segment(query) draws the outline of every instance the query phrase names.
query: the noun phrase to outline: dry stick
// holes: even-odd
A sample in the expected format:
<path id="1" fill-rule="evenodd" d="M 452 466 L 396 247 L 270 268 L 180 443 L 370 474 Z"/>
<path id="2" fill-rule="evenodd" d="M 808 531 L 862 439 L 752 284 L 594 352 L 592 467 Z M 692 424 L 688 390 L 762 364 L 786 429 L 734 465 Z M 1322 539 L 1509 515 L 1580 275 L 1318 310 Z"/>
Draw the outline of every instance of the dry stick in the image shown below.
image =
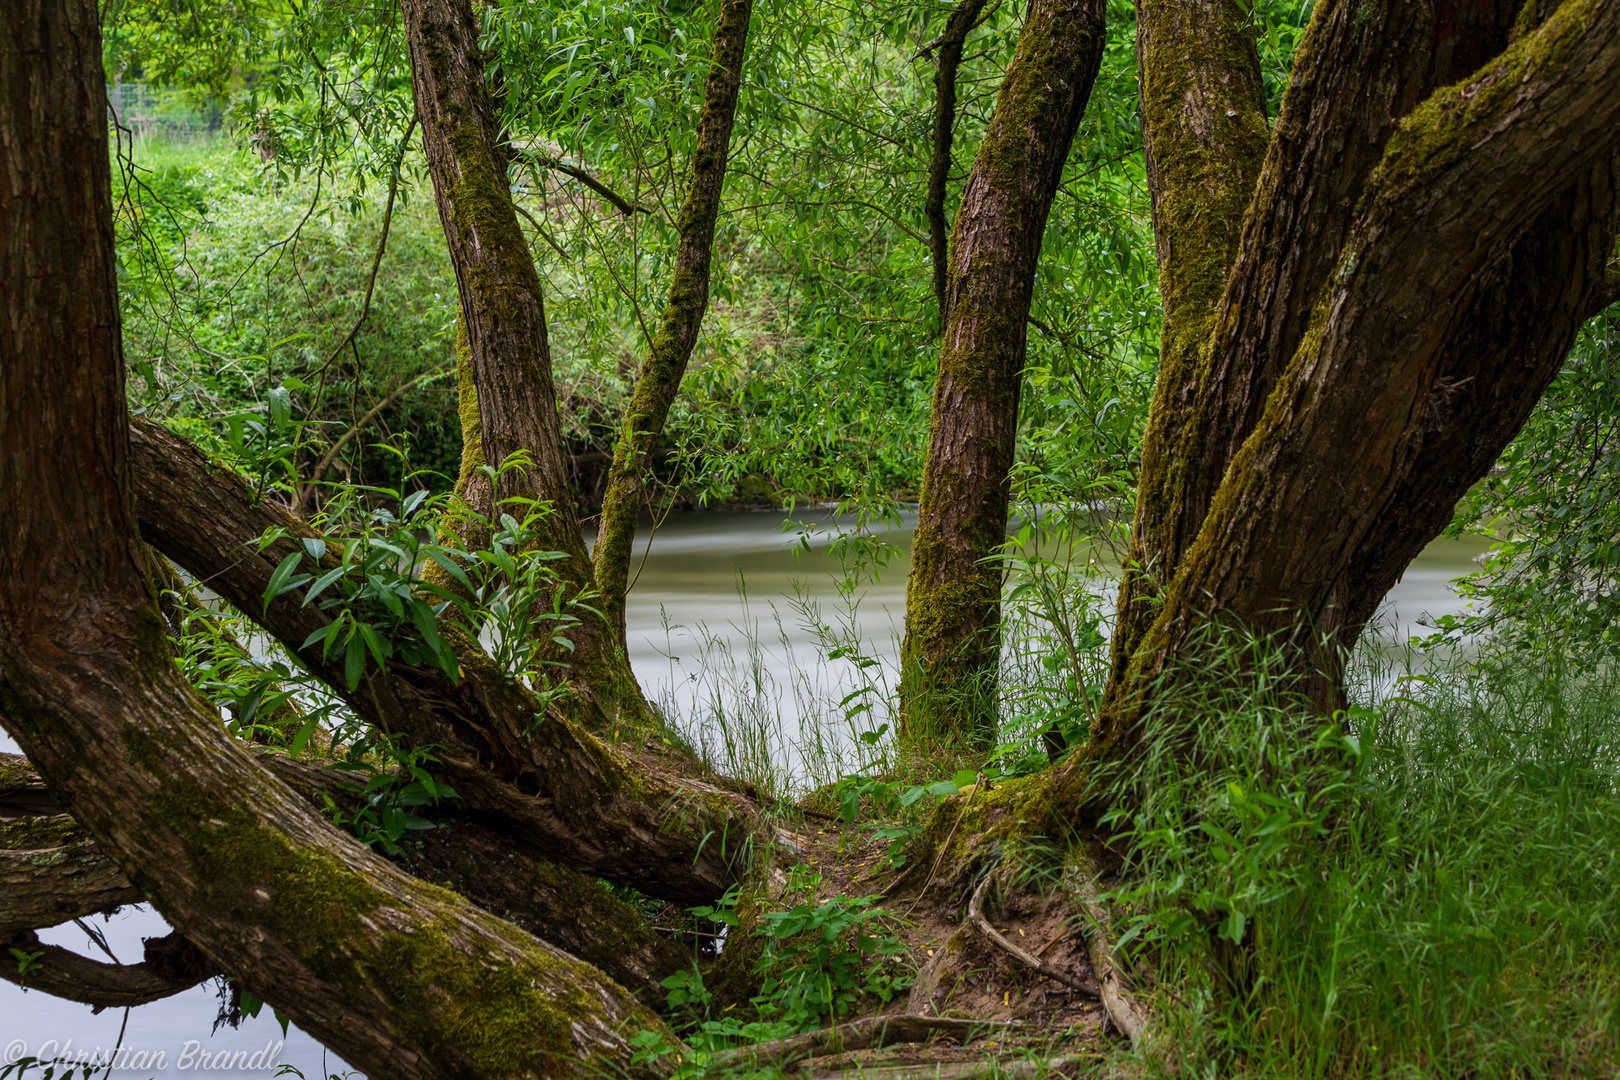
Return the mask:
<path id="1" fill-rule="evenodd" d="M 921 1042 L 936 1034 L 957 1035 L 964 1043 L 976 1035 L 1017 1027 L 1013 1023 L 921 1016 L 913 1013 L 869 1018 L 809 1033 L 724 1052 L 709 1059 L 709 1067 L 767 1063 L 782 1065 L 810 1057 L 903 1043 Z"/>
<path id="2" fill-rule="evenodd" d="M 1040 974 L 1065 984 L 1080 992 L 1096 998 L 1100 996 L 1099 989 L 1057 968 L 1022 949 L 993 928 L 981 911 L 985 895 L 994 877 L 994 869 L 986 873 L 971 897 L 968 913 L 969 922 L 993 945 L 1001 949 Z"/>
<path id="3" fill-rule="evenodd" d="M 1106 903 L 1099 896 L 1095 883 L 1100 871 L 1097 861 L 1088 854 L 1085 869 L 1075 868 L 1065 876 L 1094 926 L 1087 942 L 1089 957 L 1101 988 L 1100 999 L 1115 1027 L 1129 1038 L 1133 1047 L 1138 1047 L 1147 1023 L 1147 1012 L 1134 998 L 1113 959 L 1111 919 Z"/>
<path id="4" fill-rule="evenodd" d="M 1001 1060 L 991 1059 L 951 1064 L 918 1063 L 886 1066 L 874 1064 L 847 1070 L 812 1074 L 808 1080 L 972 1080 L 979 1077 L 1017 1078 L 1056 1077 L 1065 1068 L 1099 1061 L 1101 1054 L 1080 1054 L 1049 1059 Z"/>

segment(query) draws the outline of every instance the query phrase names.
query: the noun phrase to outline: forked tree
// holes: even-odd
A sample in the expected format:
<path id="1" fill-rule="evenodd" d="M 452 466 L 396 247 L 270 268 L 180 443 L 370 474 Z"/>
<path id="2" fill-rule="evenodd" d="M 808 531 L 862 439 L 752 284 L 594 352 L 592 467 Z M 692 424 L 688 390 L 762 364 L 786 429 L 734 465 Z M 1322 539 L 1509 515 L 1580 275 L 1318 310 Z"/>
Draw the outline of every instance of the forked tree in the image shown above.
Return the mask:
<path id="1" fill-rule="evenodd" d="M 1561 365 L 1581 324 L 1615 301 L 1616 147 L 1620 142 L 1615 4 L 1454 0 L 1430 6 L 1326 0 L 1313 10 L 1276 123 L 1268 123 L 1254 28 L 1241 3 L 1142 1 L 1137 24 L 1143 125 L 1164 316 L 1159 375 L 1144 444 L 1139 495 L 1113 641 L 1111 675 L 1085 758 L 1131 752 L 1154 687 L 1211 617 L 1231 618 L 1257 632 L 1293 634 L 1304 688 L 1325 709 L 1341 702 L 1341 660 L 1407 565 L 1449 522 L 1455 502 L 1495 462 Z M 1009 332 L 1007 356 L 982 349 L 953 359 L 947 333 L 908 606 L 908 656 L 930 659 L 942 685 L 994 687 L 997 585 L 988 560 L 1002 543 L 1016 391 L 1009 390 L 995 413 L 968 423 L 956 387 L 1015 387 L 1022 340 Z M 957 726 L 977 736 L 992 719 L 993 693 L 958 694 Z M 937 495 L 946 488 L 996 496 L 962 504 Z"/>

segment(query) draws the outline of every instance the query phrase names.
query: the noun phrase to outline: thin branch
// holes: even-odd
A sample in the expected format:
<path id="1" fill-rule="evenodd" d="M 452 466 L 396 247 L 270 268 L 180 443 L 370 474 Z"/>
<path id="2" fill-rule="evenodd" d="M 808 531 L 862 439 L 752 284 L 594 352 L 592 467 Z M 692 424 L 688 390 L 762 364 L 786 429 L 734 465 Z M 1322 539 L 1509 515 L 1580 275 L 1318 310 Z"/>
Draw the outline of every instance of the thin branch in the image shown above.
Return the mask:
<path id="1" fill-rule="evenodd" d="M 653 209 L 627 199 L 617 193 L 584 169 L 566 163 L 553 157 L 520 150 L 521 154 L 542 167 L 561 172 L 573 178 L 605 199 L 626 216 L 640 213 L 653 214 Z"/>
<path id="2" fill-rule="evenodd" d="M 513 199 L 513 208 L 532 225 L 538 235 L 566 262 L 571 261 L 566 251 L 546 231 L 532 215 Z"/>
<path id="3" fill-rule="evenodd" d="M 381 401 L 377 403 L 329 447 L 315 467 L 308 482 L 303 486 L 298 496 L 298 505 L 304 505 L 313 495 L 315 490 L 343 447 L 385 409 L 407 391 L 429 377 L 443 372 L 448 365 L 442 364 L 421 373 L 390 391 Z"/>

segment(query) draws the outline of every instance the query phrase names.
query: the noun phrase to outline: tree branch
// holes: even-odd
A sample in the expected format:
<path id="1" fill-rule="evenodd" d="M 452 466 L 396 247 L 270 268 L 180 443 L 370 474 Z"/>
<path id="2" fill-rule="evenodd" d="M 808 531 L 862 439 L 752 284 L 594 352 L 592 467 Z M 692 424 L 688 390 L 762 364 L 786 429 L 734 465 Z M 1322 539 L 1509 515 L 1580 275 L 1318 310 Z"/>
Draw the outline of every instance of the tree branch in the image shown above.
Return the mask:
<path id="1" fill-rule="evenodd" d="M 653 214 L 652 209 L 620 196 L 604 183 L 582 168 L 574 166 L 554 157 L 520 149 L 519 154 L 538 166 L 560 172 L 575 179 L 610 203 L 623 215 L 630 216 L 636 213 Z"/>
<path id="2" fill-rule="evenodd" d="M 474 640 L 448 626 L 443 631 L 460 658 L 461 678 L 453 682 L 441 672 L 394 663 L 386 669 L 369 668 L 357 690 L 349 691 L 341 656 L 323 657 L 319 646 L 301 650 L 302 642 L 330 621 L 325 612 L 290 593 L 264 606 L 265 589 L 278 562 L 298 546 L 290 537 L 257 552 L 253 540 L 271 528 L 285 528 L 295 537 L 319 537 L 307 523 L 252 493 L 240 478 L 212 465 L 193 447 L 161 428 L 136 418 L 131 421 L 131 478 L 145 540 L 266 630 L 356 711 L 384 730 L 406 735 L 418 745 L 439 745 L 440 768 L 467 808 L 486 814 L 560 864 L 632 886 L 651 896 L 689 903 L 713 902 L 750 869 L 746 838 L 764 836 L 755 807 L 747 799 L 678 773 L 668 764 L 607 749 L 496 669 Z M 339 545 L 333 541 L 325 561 L 335 568 Z"/>
<path id="3" fill-rule="evenodd" d="M 692 159 L 690 184 L 678 220 L 679 233 L 668 297 L 656 334 L 652 336 L 623 417 L 603 495 L 598 537 L 593 554 L 596 581 L 618 650 L 627 652 L 624 605 L 629 587 L 629 563 L 637 523 L 646 504 L 648 468 L 697 340 L 709 299 L 715 229 L 722 198 L 734 120 L 741 86 L 753 0 L 724 0 L 718 16 Z"/>
<path id="4" fill-rule="evenodd" d="M 956 80 L 966 40 L 987 0 L 960 0 L 949 16 L 942 35 L 917 54 L 926 55 L 939 48 L 934 74 L 935 99 L 925 212 L 929 227 L 929 245 L 931 249 L 934 287 L 943 330 L 946 318 L 948 259 L 948 226 L 945 209 L 948 179 L 952 163 L 952 144 L 956 107 Z"/>
<path id="5" fill-rule="evenodd" d="M 183 992 L 221 973 L 194 945 L 176 933 L 144 940 L 144 962 L 135 964 L 116 964 L 93 960 L 68 949 L 42 943 L 33 931 L 22 931 L 0 939 L 0 950 L 7 950 L 6 961 L 0 963 L 0 978 L 28 989 L 38 990 L 53 996 L 93 1006 L 95 1010 L 139 1006 Z M 10 958 L 9 949 L 33 955 L 26 977 L 19 972 L 19 964 Z"/>

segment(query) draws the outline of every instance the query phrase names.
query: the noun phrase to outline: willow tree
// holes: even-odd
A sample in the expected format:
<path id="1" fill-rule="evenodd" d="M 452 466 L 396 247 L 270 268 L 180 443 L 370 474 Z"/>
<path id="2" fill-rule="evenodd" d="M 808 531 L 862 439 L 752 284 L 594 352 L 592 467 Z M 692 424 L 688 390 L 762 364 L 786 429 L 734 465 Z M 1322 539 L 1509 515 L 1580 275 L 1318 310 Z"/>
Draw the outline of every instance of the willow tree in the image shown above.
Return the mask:
<path id="1" fill-rule="evenodd" d="M 1294 62 L 1294 74 L 1271 137 L 1260 154 L 1254 48 L 1238 5 L 1211 5 L 1206 15 L 1189 17 L 1185 5 L 1144 4 L 1140 23 L 1144 113 L 1166 304 L 1163 361 L 1146 440 L 1129 572 L 1122 594 L 1098 747 L 1128 743 L 1160 673 L 1173 669 L 1207 619 L 1218 615 L 1291 640 L 1306 690 L 1326 709 L 1342 700 L 1342 659 L 1406 566 L 1448 523 L 1457 500 L 1493 465 L 1564 361 L 1580 326 L 1615 299 L 1610 261 L 1620 220 L 1620 4 L 1599 0 L 1509 9 L 1499 3 L 1457 0 L 1431 7 L 1327 2 L 1317 8 Z M 1233 27 L 1223 47 L 1211 47 L 1210 24 Z"/>
<path id="2" fill-rule="evenodd" d="M 174 662 L 137 529 L 114 253 L 105 84 L 97 6 L 90 0 L 24 0 L 6 7 L 0 54 L 0 407 L 0 491 L 11 509 L 0 553 L 0 718 L 66 810 L 207 961 L 229 972 L 370 1075 L 403 1077 L 585 1075 L 603 1061 L 630 1063 L 626 1026 L 657 1026 L 657 1019 L 603 973 L 447 890 L 414 878 L 345 835 L 232 739 Z"/>
<path id="3" fill-rule="evenodd" d="M 698 336 L 708 299 L 712 252 L 752 8 L 751 0 L 728 0 L 719 7 L 687 195 L 681 211 L 669 299 L 629 404 L 607 483 L 595 560 L 587 552 L 561 435 L 542 286 L 513 202 L 508 169 L 514 158 L 501 122 L 497 90 L 486 68 L 479 15 L 470 0 L 409 0 L 403 6 L 417 116 L 458 288 L 461 316 L 457 373 L 464 446 L 456 492 L 480 520 L 491 520 L 514 499 L 535 501 L 548 508 L 535 524 L 535 544 L 565 556 L 554 564 L 562 587 L 579 601 L 568 647 L 551 655 L 575 693 L 575 715 L 594 729 L 646 725 L 652 713 L 629 666 L 625 644 L 624 603 L 631 542 L 643 503 L 648 464 Z M 463 537 L 474 548 L 485 546 L 488 536 Z"/>
<path id="4" fill-rule="evenodd" d="M 993 737 L 994 678 L 999 650 L 1000 568 L 989 561 L 1004 541 L 1028 319 L 1045 224 L 1103 55 L 1105 6 L 1096 0 L 1032 0 L 963 194 L 953 233 L 943 300 L 945 320 L 907 593 L 906 632 L 902 650 L 902 735 L 913 740 L 957 732 L 982 743 Z"/>

